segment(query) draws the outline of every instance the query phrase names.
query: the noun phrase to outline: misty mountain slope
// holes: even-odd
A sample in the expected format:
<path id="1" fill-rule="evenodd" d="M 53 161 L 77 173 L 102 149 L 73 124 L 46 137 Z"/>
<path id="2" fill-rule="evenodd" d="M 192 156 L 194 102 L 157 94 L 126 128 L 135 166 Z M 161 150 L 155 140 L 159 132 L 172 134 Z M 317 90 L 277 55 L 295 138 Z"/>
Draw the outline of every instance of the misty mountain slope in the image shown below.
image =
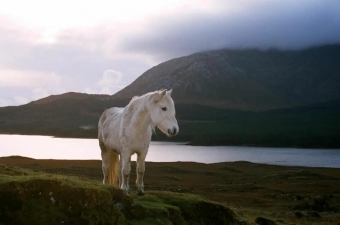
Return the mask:
<path id="1" fill-rule="evenodd" d="M 129 98 L 162 88 L 173 89 L 175 102 L 208 105 L 233 109 L 252 110 L 264 110 L 310 104 L 336 99 L 340 97 L 340 46 L 335 45 L 308 49 L 299 51 L 259 50 L 219 50 L 199 53 L 167 61 L 152 68 L 144 73 L 131 84 L 113 96 L 113 98 L 120 99 Z"/>
<path id="2" fill-rule="evenodd" d="M 96 115 L 100 113 L 102 109 L 108 107 L 107 102 L 110 96 L 100 95 L 93 95 L 78 93 L 66 93 L 59 95 L 52 95 L 48 97 L 35 101 L 25 105 L 19 106 L 6 107 L 0 108 L 0 116 L 1 120 L 17 120 L 22 122 L 26 122 L 40 120 L 40 121 L 59 120 L 80 116 L 87 115 Z"/>
<path id="3" fill-rule="evenodd" d="M 103 95 L 93 95 L 77 93 L 68 93 L 50 96 L 21 106 L 11 107 L 0 107 L 0 133 L 50 135 L 64 137 L 83 137 L 96 138 L 98 121 L 101 114 L 107 108 L 125 106 L 133 96 L 139 95 L 162 88 L 174 89 L 173 96 L 176 106 L 176 115 L 180 128 L 180 133 L 170 141 L 188 141 L 192 144 L 205 145 L 241 145 L 301 147 L 317 147 L 338 148 L 340 144 L 338 140 L 340 132 L 340 66 L 338 62 L 340 58 L 340 46 L 326 46 L 300 51 L 221 50 L 199 53 L 165 62 L 147 71 L 130 85 L 113 96 Z M 157 132 L 158 136 L 153 136 L 153 140 L 170 140 Z"/>
<path id="4" fill-rule="evenodd" d="M 93 130 L 97 129 L 98 118 L 105 109 L 110 107 L 109 96 L 101 95 L 93 95 L 77 93 L 66 93 L 59 95 L 53 95 L 30 103 L 25 105 L 0 108 L 0 133 L 6 133 L 29 134 L 37 134 L 59 136 L 88 137 L 95 137 Z"/>
<path id="5" fill-rule="evenodd" d="M 34 101 L 33 100 L 30 104 L 40 105 L 47 104 L 57 101 L 64 100 L 82 100 L 87 101 L 92 100 L 105 101 L 109 99 L 110 97 L 111 96 L 107 95 L 89 94 L 73 92 L 67 92 L 69 93 L 65 93 L 58 95 L 53 95 Z"/>

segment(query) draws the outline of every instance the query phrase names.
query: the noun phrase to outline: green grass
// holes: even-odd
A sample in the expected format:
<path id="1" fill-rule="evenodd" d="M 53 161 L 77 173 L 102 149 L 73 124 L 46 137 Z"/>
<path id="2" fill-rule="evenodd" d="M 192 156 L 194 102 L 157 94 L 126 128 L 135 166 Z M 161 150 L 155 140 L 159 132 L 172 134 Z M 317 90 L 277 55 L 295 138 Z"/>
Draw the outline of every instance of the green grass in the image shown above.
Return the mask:
<path id="1" fill-rule="evenodd" d="M 69 176 L 55 175 L 13 167 L 0 165 L 0 202 L 2 203 L 0 207 L 0 223 L 11 224 L 61 224 L 95 224 L 99 223 L 116 224 L 123 224 L 124 216 L 116 207 L 112 207 L 112 200 L 116 191 L 111 187 L 107 185 L 101 185 L 90 180 Z"/>
<path id="2" fill-rule="evenodd" d="M 14 167 L 4 165 L 0 165 L 0 223 L 9 224 L 122 224 L 208 224 L 235 224 L 236 216 L 230 209 L 225 206 L 194 195 L 155 191 L 151 192 L 147 192 L 145 196 L 138 196 L 133 193 L 129 196 L 124 195 L 122 191 L 109 185 L 102 185 L 100 182 L 73 176 L 56 175 Z"/>
<path id="3" fill-rule="evenodd" d="M 232 224 L 235 219 L 235 214 L 224 205 L 210 201 L 199 196 L 179 193 L 165 192 L 153 191 L 144 196 L 140 197 L 136 196 L 135 201 L 137 208 L 142 208 L 144 219 L 149 219 L 154 218 L 156 213 L 158 219 L 163 218 L 163 224 L 180 224 Z"/>

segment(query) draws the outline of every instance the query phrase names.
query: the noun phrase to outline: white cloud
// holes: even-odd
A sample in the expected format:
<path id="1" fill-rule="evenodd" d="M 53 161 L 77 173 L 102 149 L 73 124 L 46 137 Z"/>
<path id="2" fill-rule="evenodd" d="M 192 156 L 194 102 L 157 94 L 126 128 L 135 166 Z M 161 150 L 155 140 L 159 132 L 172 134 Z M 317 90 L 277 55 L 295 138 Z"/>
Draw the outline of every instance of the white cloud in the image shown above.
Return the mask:
<path id="1" fill-rule="evenodd" d="M 100 93 L 103 94 L 108 94 L 110 95 L 116 92 L 126 86 L 124 82 L 122 80 L 122 73 L 114 70 L 109 69 L 107 70 L 106 70 L 102 76 L 102 77 L 98 82 L 97 84 L 99 85 L 101 89 Z"/>
<path id="2" fill-rule="evenodd" d="M 122 21 L 136 21 L 154 14 L 163 13 L 166 11 L 184 11 L 190 8 L 205 8 L 213 3 L 208 3 L 201 4 L 205 1 L 189 1 L 194 4 L 191 4 L 185 1 L 177 0 L 158 1 L 150 0 L 138 1 L 140 0 L 103 0 L 99 2 L 95 0 L 89 0 L 85 1 L 75 0 L 70 1 L 66 0 L 51 0 L 49 1 L 33 0 L 28 5 L 26 0 L 13 0 L 9 1 L 0 1 L 0 14 L 12 17 L 19 21 L 24 22 L 26 26 L 33 27 L 59 29 L 63 28 L 86 27 L 102 23 L 109 20 Z"/>
<path id="3" fill-rule="evenodd" d="M 0 107 L 2 107 L 12 105 L 12 102 L 10 100 L 6 99 L 0 99 Z"/>
<path id="4" fill-rule="evenodd" d="M 7 99 L 0 99 L 0 107 L 9 106 L 14 106 L 26 104 L 29 102 L 29 99 L 25 98 L 27 97 L 19 96 L 14 96 L 14 97 Z"/>
<path id="5" fill-rule="evenodd" d="M 137 23 L 139 24 L 153 16 L 167 12 L 174 12 L 185 11 L 191 8 L 206 8 L 206 5 L 199 4 L 200 0 L 193 2 L 195 4 L 189 4 L 180 0 L 171 0 L 163 1 L 145 0 L 141 1 L 135 0 L 103 0 L 99 2 L 95 0 L 80 1 L 76 0 L 69 1 L 65 0 L 49 0 L 51 1 L 31 0 L 28 5 L 26 0 L 12 0 L 10 1 L 0 1 L 0 16 L 7 18 L 15 23 L 22 24 L 22 26 L 30 30 L 38 31 L 39 37 L 34 40 L 40 43 L 53 44 L 58 42 L 57 38 L 60 33 L 66 30 L 87 30 L 105 23 L 110 23 L 111 27 L 116 24 L 125 24 L 125 27 L 121 26 L 121 28 L 116 30 L 115 36 L 125 30 L 128 24 L 132 25 Z"/>
<path id="6" fill-rule="evenodd" d="M 85 93 L 92 94 L 97 94 L 98 92 L 94 89 L 89 87 L 85 87 L 84 89 Z"/>
<path id="7" fill-rule="evenodd" d="M 54 87 L 58 86 L 61 82 L 61 77 L 55 73 L 51 72 L 52 73 L 46 73 L 35 71 L 16 70 L 10 69 L 0 69 L 0 86 L 11 87 L 19 87 L 23 88 L 24 87 L 28 88 L 44 86 L 50 87 Z"/>
<path id="8" fill-rule="evenodd" d="M 40 88 L 35 88 L 32 92 L 32 96 L 33 100 L 37 100 L 48 96 L 50 95 L 48 91 L 46 89 L 39 87 Z"/>
<path id="9" fill-rule="evenodd" d="M 25 104 L 29 102 L 29 99 L 25 98 L 27 97 L 19 96 L 15 96 L 13 97 L 14 101 L 14 104 L 17 105 L 21 105 Z"/>
<path id="10" fill-rule="evenodd" d="M 101 89 L 100 94 L 103 94 L 112 95 L 113 93 L 111 89 L 113 88 L 105 87 Z"/>
<path id="11" fill-rule="evenodd" d="M 110 70 L 110 69 L 105 71 L 102 77 L 99 81 L 98 83 L 100 87 L 114 86 L 119 85 L 121 82 L 122 77 L 122 73 L 114 70 Z"/>

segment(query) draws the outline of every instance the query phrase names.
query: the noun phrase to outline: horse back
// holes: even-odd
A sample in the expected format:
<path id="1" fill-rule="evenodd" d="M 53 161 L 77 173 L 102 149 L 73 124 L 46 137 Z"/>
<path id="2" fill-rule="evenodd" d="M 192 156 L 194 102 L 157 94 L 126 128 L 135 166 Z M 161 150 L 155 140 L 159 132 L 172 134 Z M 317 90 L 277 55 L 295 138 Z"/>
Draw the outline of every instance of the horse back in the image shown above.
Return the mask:
<path id="1" fill-rule="evenodd" d="M 107 109 L 102 113 L 102 114 L 99 120 L 98 127 L 98 137 L 100 142 L 107 143 L 107 142 L 109 138 L 111 139 L 116 137 L 118 138 L 120 126 L 121 117 L 122 117 L 123 108 L 111 107 L 113 108 Z"/>

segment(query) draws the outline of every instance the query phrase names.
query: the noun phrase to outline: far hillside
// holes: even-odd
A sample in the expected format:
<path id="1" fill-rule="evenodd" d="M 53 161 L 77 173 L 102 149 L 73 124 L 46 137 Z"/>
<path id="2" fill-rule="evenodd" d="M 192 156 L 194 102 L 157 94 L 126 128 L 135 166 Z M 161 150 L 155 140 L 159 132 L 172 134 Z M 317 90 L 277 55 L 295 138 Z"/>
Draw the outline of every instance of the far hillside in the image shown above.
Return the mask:
<path id="1" fill-rule="evenodd" d="M 163 88 L 173 89 L 173 96 L 176 106 L 176 116 L 179 122 L 180 130 L 179 135 L 171 139 L 166 138 L 159 131 L 153 140 L 184 141 L 194 145 L 237 145 L 260 146 L 340 148 L 340 143 L 337 139 L 340 135 L 340 60 L 340 45 L 318 47 L 296 51 L 262 50 L 251 49 L 239 50 L 219 50 L 199 53 L 167 61 L 148 70 L 128 86 L 113 96 L 105 95 L 93 95 L 77 93 L 69 93 L 51 96 L 21 106 L 0 108 L 0 133 L 49 135 L 63 137 L 97 138 L 97 123 L 101 114 L 106 109 L 114 106 L 123 108 L 132 97 Z"/>
<path id="2" fill-rule="evenodd" d="M 290 51 L 249 49 L 241 50 L 235 50 L 225 49 L 198 53 L 183 57 L 170 60 L 154 67 L 144 73 L 131 84 L 113 96 L 114 99 L 129 99 L 134 96 L 162 88 L 173 89 L 175 103 L 195 104 L 248 111 L 263 111 L 273 109 L 313 104 L 333 100 L 340 98 L 340 45 L 331 45 L 300 50 Z"/>

